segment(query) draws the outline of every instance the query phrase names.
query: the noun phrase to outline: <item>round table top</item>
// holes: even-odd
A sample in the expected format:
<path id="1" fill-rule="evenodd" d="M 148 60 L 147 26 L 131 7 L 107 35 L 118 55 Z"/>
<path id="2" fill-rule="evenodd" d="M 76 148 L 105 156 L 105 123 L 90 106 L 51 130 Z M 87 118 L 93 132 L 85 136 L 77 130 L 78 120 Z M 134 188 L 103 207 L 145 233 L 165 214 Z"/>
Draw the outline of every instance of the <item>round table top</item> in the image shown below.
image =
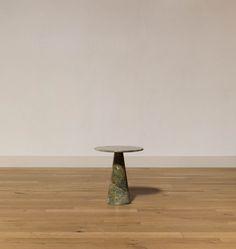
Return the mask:
<path id="1" fill-rule="evenodd" d="M 100 146 L 95 148 L 95 150 L 105 152 L 114 152 L 118 153 L 127 152 L 133 152 L 142 151 L 143 149 L 142 147 L 132 146 L 115 145 L 113 146 Z"/>

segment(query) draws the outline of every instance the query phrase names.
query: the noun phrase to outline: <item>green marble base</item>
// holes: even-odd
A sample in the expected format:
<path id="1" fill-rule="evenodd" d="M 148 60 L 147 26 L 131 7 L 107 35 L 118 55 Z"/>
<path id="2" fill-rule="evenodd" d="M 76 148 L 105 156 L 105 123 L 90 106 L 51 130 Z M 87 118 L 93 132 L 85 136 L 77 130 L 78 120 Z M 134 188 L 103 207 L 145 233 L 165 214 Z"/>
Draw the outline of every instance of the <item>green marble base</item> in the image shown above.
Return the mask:
<path id="1" fill-rule="evenodd" d="M 114 157 L 112 171 L 111 182 L 109 186 L 108 194 L 107 203 L 111 205 L 120 205 L 129 204 L 130 202 L 130 198 L 128 184 L 126 172 L 124 159 L 123 152 L 114 152 Z"/>

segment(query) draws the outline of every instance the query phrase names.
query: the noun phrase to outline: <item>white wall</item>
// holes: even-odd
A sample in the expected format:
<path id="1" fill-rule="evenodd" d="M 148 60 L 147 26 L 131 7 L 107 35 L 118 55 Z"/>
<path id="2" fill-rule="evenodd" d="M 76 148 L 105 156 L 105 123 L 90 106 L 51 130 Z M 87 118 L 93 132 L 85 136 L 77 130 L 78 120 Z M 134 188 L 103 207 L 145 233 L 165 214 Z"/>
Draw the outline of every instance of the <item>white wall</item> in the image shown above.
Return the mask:
<path id="1" fill-rule="evenodd" d="M 180 155 L 236 155 L 236 1 L 231 0 L 46 0 L 0 0 L 0 155 L 99 155 L 93 150 L 94 146 L 112 144 L 127 144 L 144 146 L 145 150 L 142 155 Z"/>

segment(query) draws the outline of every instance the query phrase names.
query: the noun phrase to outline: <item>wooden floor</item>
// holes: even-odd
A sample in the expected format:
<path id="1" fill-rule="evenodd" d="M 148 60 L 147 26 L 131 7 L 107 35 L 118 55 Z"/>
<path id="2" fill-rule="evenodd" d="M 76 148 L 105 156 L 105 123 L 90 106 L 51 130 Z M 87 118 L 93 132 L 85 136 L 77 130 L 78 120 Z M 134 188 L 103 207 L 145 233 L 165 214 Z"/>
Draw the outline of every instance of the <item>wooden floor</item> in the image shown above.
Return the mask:
<path id="1" fill-rule="evenodd" d="M 211 249 L 236 249 L 236 168 L 226 169 L 159 169 L 136 169 L 132 168 L 127 170 L 132 198 L 132 204 L 124 206 L 108 206 L 105 201 L 111 169 L 99 169 L 31 168 L 0 168 L 0 249 L 69 249 L 73 248 L 86 249 Z"/>

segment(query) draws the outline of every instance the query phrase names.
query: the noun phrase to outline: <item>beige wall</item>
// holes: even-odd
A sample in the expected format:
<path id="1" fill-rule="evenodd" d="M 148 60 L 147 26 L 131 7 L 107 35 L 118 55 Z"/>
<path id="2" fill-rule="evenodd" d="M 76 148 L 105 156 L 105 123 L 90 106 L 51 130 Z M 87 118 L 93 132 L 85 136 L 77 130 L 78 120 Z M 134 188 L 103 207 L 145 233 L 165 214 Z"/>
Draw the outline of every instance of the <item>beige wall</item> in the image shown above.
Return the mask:
<path id="1" fill-rule="evenodd" d="M 99 155 L 93 151 L 93 146 L 112 144 L 127 144 L 144 146 L 145 150 L 142 155 L 180 155 L 236 155 L 236 1 L 231 0 L 22 0 L 0 0 L 0 155 Z"/>

